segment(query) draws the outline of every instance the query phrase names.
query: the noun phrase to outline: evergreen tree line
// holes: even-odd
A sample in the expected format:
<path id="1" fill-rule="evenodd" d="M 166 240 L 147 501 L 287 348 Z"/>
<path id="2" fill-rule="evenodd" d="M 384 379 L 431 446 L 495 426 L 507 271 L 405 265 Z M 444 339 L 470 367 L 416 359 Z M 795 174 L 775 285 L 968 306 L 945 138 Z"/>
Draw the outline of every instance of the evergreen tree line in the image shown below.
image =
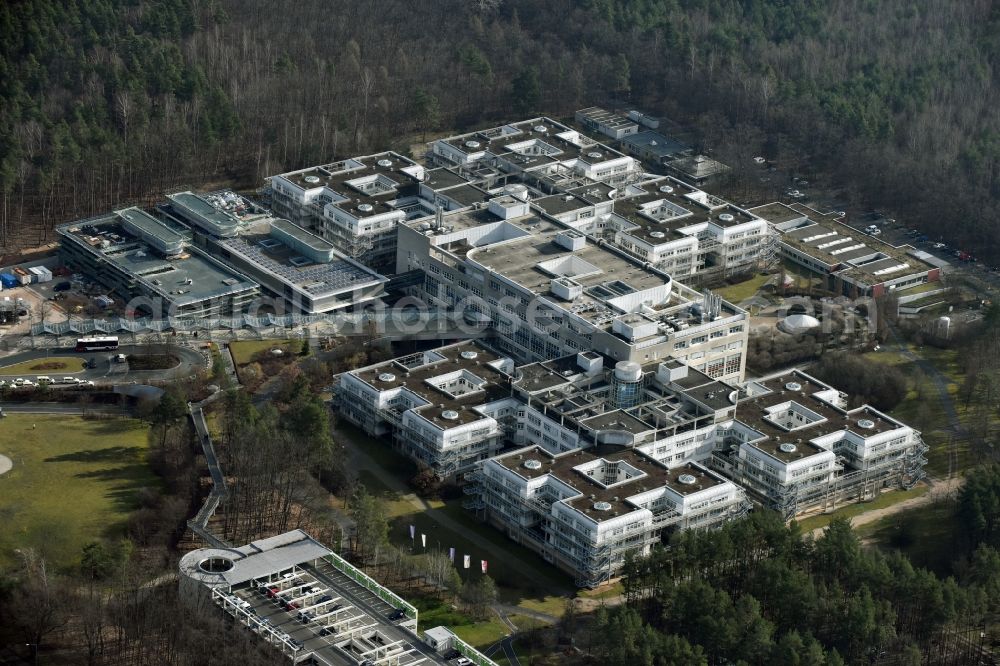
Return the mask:
<path id="1" fill-rule="evenodd" d="M 835 519 L 819 538 L 804 538 L 796 523 L 785 525 L 777 514 L 761 510 L 712 532 L 685 531 L 674 534 L 666 547 L 657 548 L 649 557 L 629 559 L 623 576 L 625 605 L 598 611 L 592 649 L 606 664 L 749 664 L 915 664 L 978 663 L 983 631 L 995 621 L 1000 610 L 1000 482 L 1000 465 L 977 470 L 968 480 L 955 504 L 952 576 L 942 577 L 913 566 L 903 553 L 863 547 L 847 519 Z"/>

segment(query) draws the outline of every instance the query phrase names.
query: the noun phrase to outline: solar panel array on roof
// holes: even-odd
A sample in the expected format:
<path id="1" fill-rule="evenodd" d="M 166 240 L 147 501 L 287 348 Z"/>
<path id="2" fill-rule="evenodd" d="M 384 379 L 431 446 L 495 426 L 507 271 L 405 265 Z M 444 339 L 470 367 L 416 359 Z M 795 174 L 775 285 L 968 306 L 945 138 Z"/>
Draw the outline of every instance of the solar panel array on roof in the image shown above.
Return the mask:
<path id="1" fill-rule="evenodd" d="M 310 264 L 308 260 L 302 257 L 291 257 L 286 264 L 270 256 L 260 243 L 249 243 L 241 237 L 227 239 L 223 244 L 294 285 L 298 285 L 311 294 L 318 294 L 338 291 L 359 285 L 374 282 L 376 277 L 362 268 L 343 260 L 336 260 L 329 263 Z"/>

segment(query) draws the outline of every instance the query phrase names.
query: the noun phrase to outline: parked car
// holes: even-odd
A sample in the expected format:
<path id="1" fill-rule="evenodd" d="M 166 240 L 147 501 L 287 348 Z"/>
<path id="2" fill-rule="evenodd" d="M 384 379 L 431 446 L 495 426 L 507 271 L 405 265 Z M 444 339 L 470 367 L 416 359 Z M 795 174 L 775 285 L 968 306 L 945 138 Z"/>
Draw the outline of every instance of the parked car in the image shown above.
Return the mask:
<path id="1" fill-rule="evenodd" d="M 390 621 L 397 621 L 402 619 L 406 617 L 406 613 L 404 609 L 398 608 L 389 613 L 388 617 Z"/>

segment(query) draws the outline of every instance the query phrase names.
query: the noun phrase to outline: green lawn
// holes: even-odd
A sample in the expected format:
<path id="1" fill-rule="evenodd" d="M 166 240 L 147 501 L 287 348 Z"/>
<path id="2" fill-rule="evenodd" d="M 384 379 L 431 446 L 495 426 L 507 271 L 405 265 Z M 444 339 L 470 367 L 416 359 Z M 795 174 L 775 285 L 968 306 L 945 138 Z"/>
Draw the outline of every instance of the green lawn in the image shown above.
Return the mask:
<path id="1" fill-rule="evenodd" d="M 12 414 L 0 421 L 0 452 L 13 459 L 14 469 L 0 477 L 0 518 L 4 528 L 0 533 L 0 565 L 12 564 L 15 548 L 33 547 L 39 550 L 49 562 L 60 568 L 76 565 L 83 544 L 98 538 L 120 534 L 123 520 L 134 508 L 134 495 L 139 488 L 157 486 L 159 482 L 146 463 L 148 427 L 138 421 L 120 419 L 108 420 L 87 420 L 77 416 Z"/>
<path id="2" fill-rule="evenodd" d="M 301 348 L 301 344 L 299 340 L 284 339 L 280 340 L 277 339 L 273 340 L 259 340 L 237 341 L 228 343 L 235 363 L 239 366 L 245 365 L 251 362 L 254 356 L 259 352 L 277 348 L 287 349 L 290 353 L 297 354 Z"/>
<path id="3" fill-rule="evenodd" d="M 715 293 L 721 296 L 724 300 L 734 303 L 739 303 L 754 296 L 773 276 L 767 275 L 755 274 L 754 276 L 743 282 L 711 290 Z"/>
<path id="4" fill-rule="evenodd" d="M 887 344 L 878 352 L 866 354 L 865 359 L 899 368 L 907 377 L 908 391 L 905 399 L 891 411 L 890 415 L 920 430 L 929 450 L 926 456 L 928 460 L 927 473 L 936 477 L 946 477 L 950 472 L 954 473 L 977 463 L 970 452 L 967 441 L 956 440 L 947 431 L 948 419 L 937 388 L 930 377 L 913 361 L 903 355 L 895 345 Z M 968 425 L 965 409 L 958 395 L 963 378 L 956 349 L 942 350 L 928 346 L 918 347 L 910 345 L 908 350 L 930 362 L 944 375 L 947 381 L 946 389 L 954 401 L 960 419 Z"/>
<path id="5" fill-rule="evenodd" d="M 71 356 L 62 354 L 56 357 L 41 358 L 10 365 L 0 366 L 0 376 L 11 376 L 36 375 L 41 374 L 56 377 L 79 372 L 83 370 L 87 355 Z M 61 364 L 58 368 L 51 368 L 40 367 L 47 364 Z M 39 369 L 33 369 L 38 365 Z"/>
<path id="6" fill-rule="evenodd" d="M 460 625 L 449 627 L 455 634 L 474 647 L 479 648 L 486 648 L 509 634 L 510 630 L 495 614 L 491 619 L 466 625 Z"/>
<path id="7" fill-rule="evenodd" d="M 852 518 L 873 510 L 882 509 L 892 506 L 900 502 L 918 497 L 926 493 L 930 488 L 925 485 L 921 485 L 909 490 L 884 492 L 871 502 L 850 504 L 830 513 L 813 515 L 797 521 L 803 532 L 808 532 L 818 528 L 825 527 L 836 518 L 843 517 Z"/>
<path id="8" fill-rule="evenodd" d="M 955 552 L 954 514 L 955 502 L 943 500 L 888 517 L 859 529 L 857 534 L 880 548 L 887 550 L 898 550 L 907 556 L 914 566 L 927 568 L 942 576 L 951 575 Z"/>

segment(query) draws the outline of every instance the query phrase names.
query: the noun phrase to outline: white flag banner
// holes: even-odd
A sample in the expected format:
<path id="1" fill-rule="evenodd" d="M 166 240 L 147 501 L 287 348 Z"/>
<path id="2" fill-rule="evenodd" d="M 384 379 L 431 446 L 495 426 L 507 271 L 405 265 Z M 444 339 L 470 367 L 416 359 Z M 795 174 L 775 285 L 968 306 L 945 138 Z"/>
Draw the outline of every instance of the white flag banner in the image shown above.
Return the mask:
<path id="1" fill-rule="evenodd" d="M 422 548 L 426 548 L 426 534 L 421 533 Z"/>
<path id="2" fill-rule="evenodd" d="M 481 560 L 481 569 L 484 576 L 487 572 L 488 562 L 485 560 Z"/>
<path id="3" fill-rule="evenodd" d="M 471 564 L 471 556 L 469 555 L 464 555 L 464 567 L 465 569 L 469 569 Z"/>
<path id="4" fill-rule="evenodd" d="M 415 536 L 415 526 L 411 524 L 410 526 L 409 524 L 409 529 L 411 540 L 411 541 L 414 540 Z"/>

